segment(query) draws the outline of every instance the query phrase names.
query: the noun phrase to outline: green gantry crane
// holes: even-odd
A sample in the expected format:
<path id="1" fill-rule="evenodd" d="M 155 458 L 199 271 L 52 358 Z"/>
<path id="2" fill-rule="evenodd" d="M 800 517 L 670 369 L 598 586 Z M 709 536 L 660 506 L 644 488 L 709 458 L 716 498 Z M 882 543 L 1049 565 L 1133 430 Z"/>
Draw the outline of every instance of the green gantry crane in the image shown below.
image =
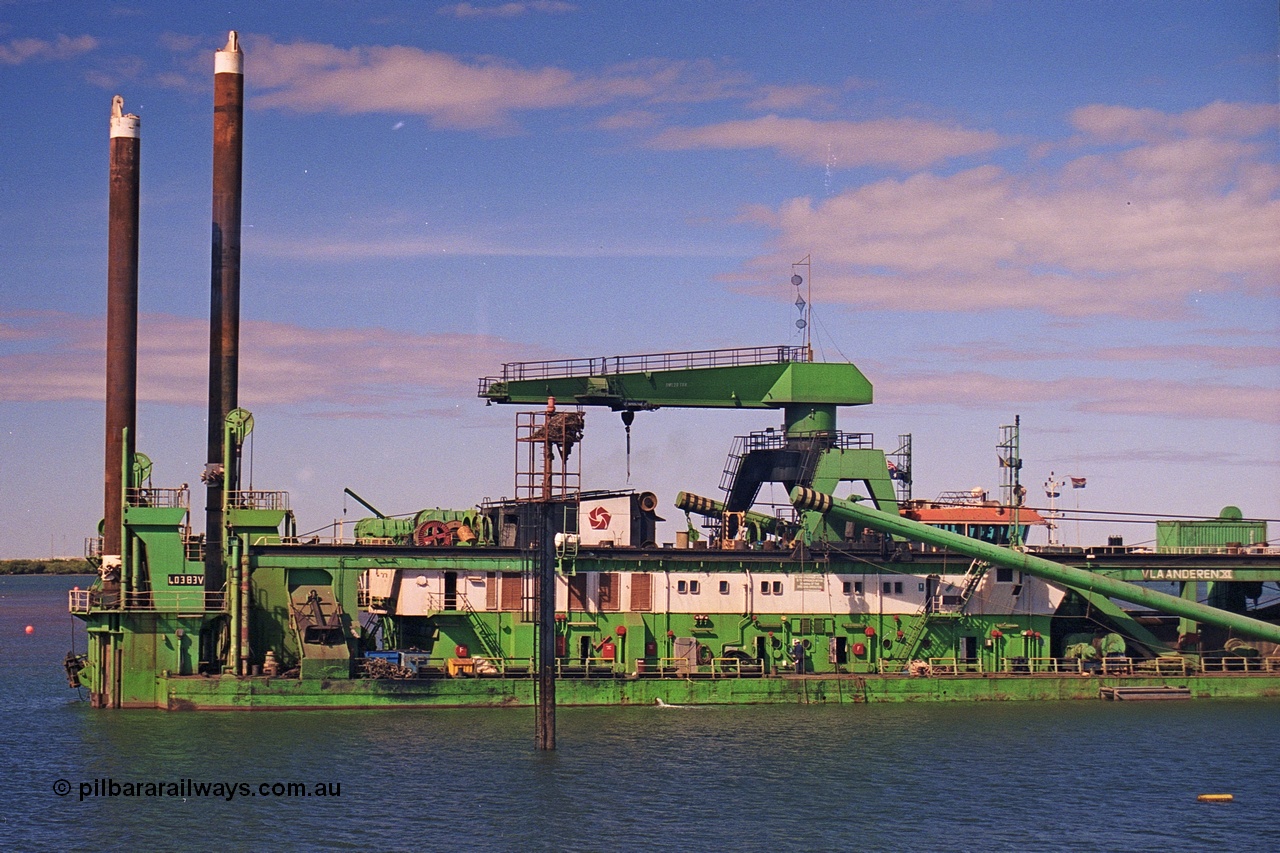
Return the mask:
<path id="1" fill-rule="evenodd" d="M 479 396 L 492 403 L 539 405 L 552 398 L 559 403 L 604 407 L 620 412 L 629 432 L 635 412 L 668 407 L 710 409 L 781 409 L 784 431 L 750 435 L 730 456 L 724 505 L 726 512 L 745 512 L 753 505 L 763 482 L 777 482 L 789 489 L 799 484 L 832 494 L 841 482 L 863 482 L 878 508 L 897 513 L 897 501 L 884 453 L 871 447 L 870 435 L 843 433 L 837 429 L 837 407 L 871 404 L 873 397 L 872 384 L 854 364 L 815 362 L 808 347 L 774 346 L 504 364 L 501 376 L 480 379 Z M 841 533 L 829 528 L 816 512 L 806 525 L 807 538 L 840 539 Z"/>

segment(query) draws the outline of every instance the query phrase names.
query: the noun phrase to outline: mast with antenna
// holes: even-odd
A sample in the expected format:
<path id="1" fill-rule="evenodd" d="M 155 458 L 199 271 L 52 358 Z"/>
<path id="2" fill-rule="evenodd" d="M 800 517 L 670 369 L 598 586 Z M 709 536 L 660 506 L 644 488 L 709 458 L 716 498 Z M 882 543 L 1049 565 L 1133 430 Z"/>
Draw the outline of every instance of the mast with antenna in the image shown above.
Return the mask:
<path id="1" fill-rule="evenodd" d="M 1057 534 L 1062 513 L 1058 510 L 1057 501 L 1061 496 L 1061 487 L 1066 483 L 1056 478 L 1055 472 L 1051 471 L 1049 479 L 1045 482 L 1044 486 L 1048 500 L 1048 512 L 1046 516 L 1048 524 L 1048 545 L 1055 546 L 1060 544 Z"/>
<path id="2" fill-rule="evenodd" d="M 802 343 L 808 360 L 812 362 L 813 356 L 811 337 L 812 284 L 811 279 L 811 255 L 807 255 L 800 261 L 792 264 L 793 274 L 790 280 L 792 285 L 796 287 L 796 298 L 794 303 L 801 316 L 795 321 L 796 328 L 801 331 Z M 799 289 L 807 283 L 808 301 L 801 294 Z M 803 276 L 796 271 L 798 267 L 804 267 L 806 271 Z"/>

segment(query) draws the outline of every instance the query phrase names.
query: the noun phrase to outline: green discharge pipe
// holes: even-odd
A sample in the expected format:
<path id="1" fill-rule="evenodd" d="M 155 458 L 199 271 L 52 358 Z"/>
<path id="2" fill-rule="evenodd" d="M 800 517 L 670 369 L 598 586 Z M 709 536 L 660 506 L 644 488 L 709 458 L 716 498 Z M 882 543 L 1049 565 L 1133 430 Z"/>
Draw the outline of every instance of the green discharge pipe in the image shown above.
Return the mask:
<path id="1" fill-rule="evenodd" d="M 795 487 L 790 494 L 790 500 L 798 509 L 815 511 L 847 521 L 852 521 L 882 532 L 900 535 L 908 539 L 946 548 L 1000 567 L 1016 570 L 1075 589 L 1117 598 L 1167 614 L 1193 619 L 1263 640 L 1280 643 L 1280 626 L 1142 587 L 950 532 L 802 487 Z"/>

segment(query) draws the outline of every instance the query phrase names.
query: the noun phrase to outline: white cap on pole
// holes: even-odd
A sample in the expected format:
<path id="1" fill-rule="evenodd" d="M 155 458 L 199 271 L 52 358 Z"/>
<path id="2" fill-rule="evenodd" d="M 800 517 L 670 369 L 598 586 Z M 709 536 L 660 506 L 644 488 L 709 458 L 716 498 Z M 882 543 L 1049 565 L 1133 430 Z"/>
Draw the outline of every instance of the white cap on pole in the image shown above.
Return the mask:
<path id="1" fill-rule="evenodd" d="M 110 124 L 110 137 L 140 138 L 140 118 L 136 115 L 123 113 L 124 98 L 120 95 L 115 95 L 112 102 L 112 114 Z"/>
<path id="2" fill-rule="evenodd" d="M 228 41 L 224 48 L 215 52 L 215 75 L 225 73 L 243 75 L 243 54 L 238 47 L 238 35 L 236 31 L 230 31 Z"/>

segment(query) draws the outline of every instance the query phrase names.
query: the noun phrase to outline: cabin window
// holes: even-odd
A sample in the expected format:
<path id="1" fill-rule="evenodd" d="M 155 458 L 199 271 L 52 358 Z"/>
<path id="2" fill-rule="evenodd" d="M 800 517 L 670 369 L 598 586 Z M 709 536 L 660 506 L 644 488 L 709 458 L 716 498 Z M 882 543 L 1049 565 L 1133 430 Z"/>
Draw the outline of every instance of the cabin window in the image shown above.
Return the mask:
<path id="1" fill-rule="evenodd" d="M 996 573 L 996 581 L 999 583 L 1012 583 L 1014 579 L 1013 576 L 1013 570 L 1010 568 L 997 568 Z"/>
<path id="2" fill-rule="evenodd" d="M 695 595 L 700 593 L 700 582 L 696 580 L 689 581 L 689 593 Z"/>
<path id="3" fill-rule="evenodd" d="M 760 591 L 762 595 L 766 595 L 770 594 L 770 586 L 768 581 L 761 581 L 760 586 Z"/>
<path id="4" fill-rule="evenodd" d="M 891 582 L 883 582 L 882 589 L 884 594 L 890 594 L 892 591 L 892 586 Z"/>
<path id="5" fill-rule="evenodd" d="M 848 581 L 844 581 L 842 585 L 842 590 L 843 594 L 847 595 L 851 594 L 853 586 L 852 582 Z"/>
<path id="6" fill-rule="evenodd" d="M 902 594 L 903 592 L 904 586 L 903 582 L 894 582 L 894 594 Z"/>
<path id="7" fill-rule="evenodd" d="M 863 581 L 855 581 L 854 584 L 854 592 L 857 596 L 863 594 L 864 590 Z"/>
<path id="8" fill-rule="evenodd" d="M 523 580 L 520 574 L 511 573 L 500 575 L 500 609 L 504 611 L 522 611 Z"/>
<path id="9" fill-rule="evenodd" d="M 774 595 L 781 595 L 783 585 L 781 581 L 773 581 L 772 586 L 772 590 Z"/>
<path id="10" fill-rule="evenodd" d="M 730 590 L 730 586 L 729 581 L 725 580 L 721 580 L 719 583 L 719 592 L 722 594 L 728 594 Z"/>
<path id="11" fill-rule="evenodd" d="M 645 573 L 631 574 L 631 611 L 638 612 L 650 612 L 652 608 L 652 575 Z"/>
<path id="12" fill-rule="evenodd" d="M 584 574 L 579 574 L 568 577 L 568 597 L 569 609 L 582 612 L 587 611 L 587 582 L 588 576 Z"/>
<path id="13" fill-rule="evenodd" d="M 677 590 L 678 594 L 686 594 L 688 591 L 688 585 L 687 581 L 683 580 L 679 580 L 677 584 Z"/>
<path id="14" fill-rule="evenodd" d="M 598 579 L 599 599 L 599 606 L 602 611 L 620 611 L 621 607 L 620 584 L 620 576 L 617 572 L 599 573 Z"/>

